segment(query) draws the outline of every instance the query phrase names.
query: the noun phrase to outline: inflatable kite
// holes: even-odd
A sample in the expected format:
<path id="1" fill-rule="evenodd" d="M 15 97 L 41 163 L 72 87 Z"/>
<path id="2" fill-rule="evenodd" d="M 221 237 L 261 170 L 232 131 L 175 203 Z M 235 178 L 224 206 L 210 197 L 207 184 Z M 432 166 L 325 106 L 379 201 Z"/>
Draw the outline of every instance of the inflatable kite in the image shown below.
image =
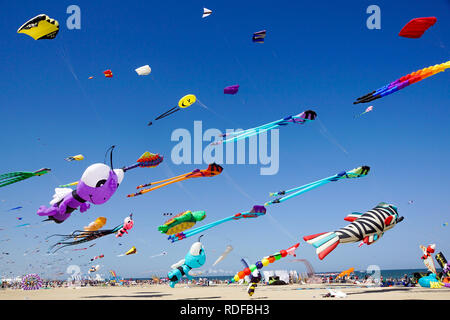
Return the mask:
<path id="1" fill-rule="evenodd" d="M 59 31 L 59 24 L 57 20 L 53 19 L 48 16 L 44 14 L 41 14 L 29 20 L 18 29 L 16 33 L 22 33 L 26 34 L 31 37 L 35 40 L 50 39 L 54 39 Z"/>
<path id="2" fill-rule="evenodd" d="M 431 273 L 430 275 L 422 277 L 418 280 L 419 285 L 422 287 L 431 288 L 435 288 L 450 287 L 450 283 L 445 283 L 441 281 L 438 279 L 436 274 L 435 273 Z"/>
<path id="3" fill-rule="evenodd" d="M 89 224 L 89 225 L 84 227 L 84 231 L 96 231 L 102 228 L 106 223 L 107 219 L 104 217 L 99 217 L 94 221 Z"/>
<path id="4" fill-rule="evenodd" d="M 127 195 L 127 197 L 133 197 L 144 194 L 157 189 L 168 185 L 173 183 L 182 181 L 193 178 L 206 177 L 213 177 L 220 174 L 224 169 L 219 165 L 214 163 L 208 165 L 208 168 L 203 170 L 197 169 L 191 172 L 171 178 L 159 181 L 137 186 L 136 189 L 144 188 L 148 186 L 152 186 L 158 184 L 160 185 L 147 189 L 143 189 L 136 193 Z"/>
<path id="5" fill-rule="evenodd" d="M 234 215 L 200 227 L 184 232 L 180 232 L 169 236 L 168 239 L 172 241 L 172 243 L 192 236 L 199 233 L 207 230 L 213 227 L 228 221 L 237 220 L 244 218 L 256 218 L 266 214 L 266 207 L 262 206 L 255 205 L 249 212 L 238 213 Z"/>
<path id="6" fill-rule="evenodd" d="M 270 193 L 270 196 L 274 196 L 283 195 L 283 197 L 265 203 L 265 206 L 270 205 L 276 203 L 280 203 L 308 191 L 320 186 L 324 185 L 328 183 L 345 179 L 357 178 L 365 176 L 369 173 L 371 167 L 367 166 L 361 166 L 348 171 L 343 171 L 337 174 L 314 182 L 298 187 L 288 190 L 278 192 L 274 193 Z"/>
<path id="7" fill-rule="evenodd" d="M 448 278 L 450 277 L 450 266 L 447 261 L 442 252 L 440 252 L 436 254 L 435 258 L 438 262 L 442 269 L 442 271 L 443 277 Z"/>
<path id="8" fill-rule="evenodd" d="M 28 274 L 22 278 L 22 280 L 21 285 L 23 290 L 39 290 L 42 286 L 43 283 L 40 277 L 36 274 Z"/>
<path id="9" fill-rule="evenodd" d="M 267 131 L 274 129 L 278 127 L 288 125 L 289 123 L 300 124 L 304 124 L 308 121 L 316 120 L 317 113 L 311 110 L 307 110 L 297 115 L 291 116 L 272 122 L 253 128 L 249 129 L 220 135 L 220 137 L 228 137 L 227 139 L 210 143 L 214 145 L 236 141 L 256 135 L 260 134 Z"/>
<path id="10" fill-rule="evenodd" d="M 428 67 L 414 72 L 402 77 L 395 81 L 377 90 L 360 97 L 352 104 L 367 103 L 391 94 L 408 86 L 412 84 L 420 81 L 426 78 L 436 74 L 444 71 L 448 68 L 450 68 L 450 61 L 440 64 Z"/>
<path id="11" fill-rule="evenodd" d="M 135 246 L 133 246 L 133 247 L 126 252 L 126 253 L 119 255 L 120 256 L 129 255 L 136 254 L 137 252 L 137 250 Z"/>
<path id="12" fill-rule="evenodd" d="M 188 273 L 194 268 L 198 268 L 204 265 L 206 258 L 206 254 L 201 242 L 200 241 L 201 235 L 196 243 L 192 245 L 189 251 L 184 258 L 177 263 L 171 266 L 172 270 L 168 274 L 169 284 L 172 288 L 180 281 L 183 276 L 186 276 L 190 281 L 194 278 Z"/>
<path id="13" fill-rule="evenodd" d="M 264 41 L 266 34 L 266 30 L 261 30 L 263 31 L 260 31 L 253 33 L 252 41 L 256 43 L 264 43 Z"/>
<path id="14" fill-rule="evenodd" d="M 96 265 L 98 266 L 93 266 L 89 269 L 88 273 L 89 271 L 89 273 L 96 272 L 100 269 L 100 265 Z"/>
<path id="15" fill-rule="evenodd" d="M 399 216 L 395 206 L 382 202 L 372 209 L 363 214 L 355 212 L 347 216 L 344 220 L 352 222 L 351 224 L 336 231 L 321 233 L 303 237 L 304 240 L 314 246 L 320 260 L 324 259 L 327 255 L 337 247 L 339 243 L 352 243 L 360 241 L 369 245 L 379 240 L 386 231 L 392 229 L 397 223 L 401 222 L 404 218 Z"/>
<path id="16" fill-rule="evenodd" d="M 427 247 L 420 245 L 420 249 L 421 249 L 423 254 L 421 258 L 423 261 L 428 270 L 434 274 L 438 273 L 436 271 L 435 265 L 433 260 L 433 256 L 431 254 L 435 252 L 436 245 L 434 244 L 432 244 Z"/>
<path id="17" fill-rule="evenodd" d="M 86 211 L 90 208 L 89 202 L 97 205 L 102 204 L 108 201 L 116 191 L 119 185 L 122 181 L 124 177 L 124 171 L 121 169 L 113 169 L 112 160 L 112 154 L 114 146 L 110 148 L 110 166 L 101 163 L 97 163 L 90 166 L 85 170 L 79 181 L 75 183 L 77 185 L 75 190 L 68 188 L 56 188 L 53 200 L 50 201 L 51 207 L 41 206 L 36 213 L 40 216 L 47 216 L 49 221 L 53 221 L 60 224 L 70 217 L 71 213 L 79 208 L 82 213 Z"/>
<path id="18" fill-rule="evenodd" d="M 135 70 L 138 75 L 143 76 L 149 75 L 151 73 L 151 69 L 149 65 L 145 65 L 145 66 L 140 67 L 136 69 Z"/>
<path id="19" fill-rule="evenodd" d="M 162 225 L 157 228 L 161 233 L 170 235 L 176 233 L 181 232 L 188 229 L 193 227 L 196 223 L 203 220 L 206 216 L 205 211 L 195 211 L 193 212 L 189 211 L 185 211 L 173 217 L 168 220 Z"/>
<path id="20" fill-rule="evenodd" d="M 203 13 L 202 18 L 204 18 L 210 16 L 212 13 L 213 12 L 209 9 L 205 8 L 203 8 Z"/>
<path id="21" fill-rule="evenodd" d="M 437 19 L 436 17 L 426 17 L 422 18 L 417 18 L 413 19 L 406 24 L 401 30 L 399 34 L 399 36 L 407 38 L 419 38 L 423 35 L 425 31 L 436 23 Z"/>
<path id="22" fill-rule="evenodd" d="M 53 252 L 55 252 L 62 248 L 69 246 L 76 245 L 87 242 L 112 234 L 118 233 L 127 225 L 128 231 L 133 224 L 129 222 L 132 222 L 132 213 L 130 216 L 124 219 L 124 223 L 115 227 L 115 228 L 107 230 L 88 231 L 76 230 L 71 234 L 67 235 L 62 235 L 58 234 L 50 236 L 45 239 L 55 236 L 59 236 L 63 238 L 60 239 L 62 240 L 51 246 L 49 251 L 58 246 L 60 246 Z M 73 241 L 67 241 L 71 239 Z"/>
<path id="23" fill-rule="evenodd" d="M 180 99 L 178 103 L 178 106 L 176 106 L 163 113 L 154 119 L 155 120 L 159 120 L 168 116 L 182 109 L 186 108 L 190 106 L 196 102 L 196 96 L 192 94 L 188 94 Z M 149 122 L 148 125 L 152 125 L 152 122 Z"/>
<path id="24" fill-rule="evenodd" d="M 220 262 L 225 259 L 225 258 L 233 249 L 234 248 L 230 245 L 227 245 L 226 249 L 225 250 L 219 258 L 214 262 L 212 266 L 214 266 Z"/>
<path id="25" fill-rule="evenodd" d="M 96 256 L 95 257 L 90 259 L 90 261 L 95 261 L 93 260 L 104 258 L 104 254 L 100 254 L 102 255 Z"/>
<path id="26" fill-rule="evenodd" d="M 231 86 L 225 87 L 224 90 L 224 94 L 231 94 L 233 95 L 237 93 L 239 89 L 239 85 L 233 85 Z"/>
<path id="27" fill-rule="evenodd" d="M 364 114 L 369 112 L 373 110 L 373 106 L 368 106 L 370 107 L 366 108 L 366 110 L 360 114 L 354 117 L 357 118 L 363 115 Z"/>
<path id="28" fill-rule="evenodd" d="M 265 257 L 259 261 L 258 261 L 254 264 L 237 273 L 231 280 L 232 284 L 234 282 L 238 282 L 239 280 L 244 278 L 245 276 L 249 276 L 253 271 L 262 269 L 265 266 L 289 255 L 296 257 L 295 251 L 299 246 L 300 243 L 298 243 L 294 245 L 285 250 L 281 250 L 278 252 L 272 255 Z"/>
<path id="29" fill-rule="evenodd" d="M 247 292 L 251 297 L 254 293 L 258 283 L 261 281 L 262 277 L 260 272 L 259 269 L 255 268 L 250 274 L 245 276 L 244 278 L 249 278 L 249 285 L 247 288 Z M 242 262 L 244 266 L 244 270 L 246 270 L 250 268 L 248 264 L 245 260 L 246 259 L 241 259 L 241 263 Z"/>
<path id="30" fill-rule="evenodd" d="M 67 161 L 72 161 L 77 160 L 75 161 L 80 161 L 84 159 L 84 156 L 81 154 L 73 156 L 71 156 L 64 159 Z"/>
<path id="31" fill-rule="evenodd" d="M 336 277 L 339 278 L 346 276 L 350 276 L 354 271 L 354 268 L 353 267 L 351 268 L 343 271 Z"/>
<path id="32" fill-rule="evenodd" d="M 107 70 L 103 71 L 103 72 L 105 76 L 105 77 L 110 78 L 114 77 L 113 76 L 113 74 L 111 70 Z"/>
<path id="33" fill-rule="evenodd" d="M 35 176 L 40 176 L 45 174 L 51 171 L 51 169 L 47 168 L 43 168 L 33 172 L 14 172 L 3 174 L 0 175 L 0 187 L 4 187 L 4 186 L 18 182 L 29 178 Z"/>

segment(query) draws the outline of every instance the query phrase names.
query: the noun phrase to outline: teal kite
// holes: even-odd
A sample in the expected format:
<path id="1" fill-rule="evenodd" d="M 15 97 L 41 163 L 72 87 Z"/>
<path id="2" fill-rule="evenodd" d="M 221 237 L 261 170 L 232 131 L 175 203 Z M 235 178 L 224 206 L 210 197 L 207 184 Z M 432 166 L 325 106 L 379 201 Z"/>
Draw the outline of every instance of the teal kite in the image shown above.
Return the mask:
<path id="1" fill-rule="evenodd" d="M 276 196 L 281 195 L 285 196 L 268 202 L 264 204 L 265 206 L 276 203 L 280 203 L 320 186 L 324 185 L 330 182 L 338 181 L 343 179 L 358 178 L 364 176 L 368 174 L 370 170 L 370 166 L 363 166 L 347 171 L 343 171 L 337 174 L 314 182 L 291 189 L 274 193 L 270 193 L 270 196 Z"/>

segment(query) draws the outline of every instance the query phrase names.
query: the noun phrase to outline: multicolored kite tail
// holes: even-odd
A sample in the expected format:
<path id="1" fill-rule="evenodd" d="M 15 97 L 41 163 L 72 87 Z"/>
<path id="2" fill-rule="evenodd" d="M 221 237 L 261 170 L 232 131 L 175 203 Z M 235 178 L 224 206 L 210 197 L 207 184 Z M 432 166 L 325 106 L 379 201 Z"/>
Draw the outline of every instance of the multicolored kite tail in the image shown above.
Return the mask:
<path id="1" fill-rule="evenodd" d="M 357 178 L 364 176 L 368 174 L 370 170 L 370 166 L 363 166 L 347 171 L 343 171 L 337 174 L 314 182 L 301 186 L 288 190 L 274 193 L 270 193 L 270 197 L 271 196 L 285 195 L 293 192 L 292 194 L 270 201 L 264 204 L 267 206 L 276 203 L 280 203 L 320 186 L 321 186 L 330 182 L 337 181 L 344 179 Z"/>
<path id="2" fill-rule="evenodd" d="M 194 235 L 202 232 L 213 227 L 228 221 L 235 220 L 239 220 L 243 218 L 256 218 L 266 214 L 266 208 L 263 206 L 255 205 L 250 211 L 246 212 L 238 213 L 232 216 L 228 217 L 194 229 L 184 232 L 180 232 L 169 236 L 168 239 L 174 242 L 190 237 Z"/>
<path id="3" fill-rule="evenodd" d="M 174 177 L 150 183 L 137 186 L 136 189 L 138 189 L 158 184 L 160 185 L 147 189 L 143 189 L 136 193 L 127 195 L 127 197 L 135 197 L 168 185 L 177 182 L 183 181 L 191 178 L 208 177 L 212 177 L 220 174 L 224 170 L 219 164 L 213 163 L 214 164 L 209 164 L 208 168 L 203 170 L 197 169 L 191 172 Z"/>
<path id="4" fill-rule="evenodd" d="M 223 134 L 219 137 L 229 137 L 228 139 L 217 141 L 212 142 L 211 145 L 216 145 L 241 140 L 245 138 L 260 134 L 267 131 L 274 129 L 280 126 L 287 125 L 290 123 L 300 124 L 304 124 L 309 121 L 313 121 L 317 116 L 316 112 L 311 110 L 307 110 L 297 115 L 291 116 L 253 128 L 231 133 Z"/>
<path id="5" fill-rule="evenodd" d="M 57 234 L 50 236 L 45 239 L 47 239 L 54 236 L 58 236 L 62 237 L 61 241 L 57 242 L 57 243 L 50 247 L 49 252 L 50 251 L 57 246 L 62 245 L 52 252 L 54 253 L 62 248 L 87 242 L 97 239 L 104 236 L 116 233 L 123 228 L 123 224 L 122 224 L 112 229 L 106 230 L 89 231 L 79 230 L 75 230 L 72 234 L 66 235 Z M 76 239 L 81 237 L 83 239 L 72 241 L 63 242 L 70 239 Z"/>
<path id="6" fill-rule="evenodd" d="M 444 71 L 448 68 L 450 68 L 450 61 L 425 68 L 414 72 L 400 78 L 393 82 L 392 82 L 387 85 L 358 98 L 353 104 L 366 103 L 383 97 L 391 94 L 412 84 L 420 81 L 426 78 L 436 74 Z"/>

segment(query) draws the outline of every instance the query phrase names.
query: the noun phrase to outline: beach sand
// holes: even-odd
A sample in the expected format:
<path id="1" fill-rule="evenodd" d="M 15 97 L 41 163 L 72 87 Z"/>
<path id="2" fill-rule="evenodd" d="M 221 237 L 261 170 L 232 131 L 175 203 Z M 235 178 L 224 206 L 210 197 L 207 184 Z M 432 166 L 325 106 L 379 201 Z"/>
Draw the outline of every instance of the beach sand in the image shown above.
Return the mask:
<path id="1" fill-rule="evenodd" d="M 212 285 L 208 287 L 181 284 L 172 289 L 166 285 L 150 285 L 123 287 L 78 287 L 43 289 L 31 291 L 8 289 L 0 290 L 0 300 L 122 300 L 244 300 L 450 300 L 450 288 L 433 289 L 419 287 L 362 287 L 350 284 L 322 284 L 271 286 L 265 285 L 257 287 L 254 295 L 250 298 L 246 291 L 247 286 L 235 285 Z M 328 293 L 327 287 L 347 293 L 346 298 L 323 298 L 324 294 Z"/>

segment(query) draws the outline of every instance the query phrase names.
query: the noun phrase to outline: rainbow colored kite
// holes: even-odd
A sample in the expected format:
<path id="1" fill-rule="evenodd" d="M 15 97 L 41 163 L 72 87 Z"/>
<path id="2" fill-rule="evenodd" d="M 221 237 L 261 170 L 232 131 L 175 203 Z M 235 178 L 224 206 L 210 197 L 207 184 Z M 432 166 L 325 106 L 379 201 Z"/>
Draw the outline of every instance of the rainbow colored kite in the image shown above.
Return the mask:
<path id="1" fill-rule="evenodd" d="M 389 95 L 410 85 L 431 76 L 444 71 L 448 68 L 450 68 L 450 61 L 425 68 L 414 72 L 402 77 L 395 81 L 377 90 L 358 98 L 353 104 L 364 103 L 370 102 L 383 97 Z"/>

